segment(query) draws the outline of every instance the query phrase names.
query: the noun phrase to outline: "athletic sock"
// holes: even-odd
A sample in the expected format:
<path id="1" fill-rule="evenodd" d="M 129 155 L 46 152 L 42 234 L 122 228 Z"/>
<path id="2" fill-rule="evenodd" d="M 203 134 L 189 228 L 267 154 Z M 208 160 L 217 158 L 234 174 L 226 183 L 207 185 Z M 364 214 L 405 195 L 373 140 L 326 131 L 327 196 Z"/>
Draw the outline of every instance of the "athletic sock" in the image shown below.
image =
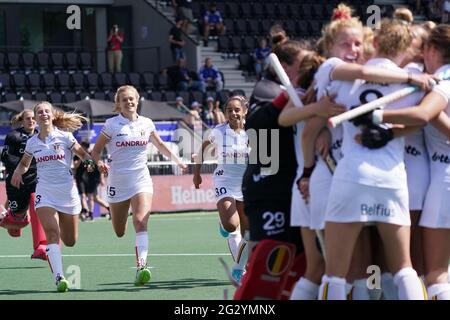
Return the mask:
<path id="1" fill-rule="evenodd" d="M 383 300 L 398 300 L 398 289 L 394 282 L 394 278 L 392 274 L 393 273 L 384 272 L 386 273 L 382 273 L 381 277 L 381 281 L 382 293 Z"/>
<path id="2" fill-rule="evenodd" d="M 244 270 L 246 266 L 248 258 L 248 242 L 243 237 L 240 243 L 236 261 L 234 266 L 233 269 Z"/>
<path id="3" fill-rule="evenodd" d="M 317 300 L 319 289 L 319 285 L 318 285 L 304 277 L 301 277 L 297 282 L 294 287 L 291 294 L 290 300 Z"/>
<path id="4" fill-rule="evenodd" d="M 428 287 L 427 290 L 428 296 L 430 300 L 450 300 L 450 284 L 440 283 L 439 284 L 435 284 Z"/>
<path id="5" fill-rule="evenodd" d="M 148 248 L 148 241 L 149 243 L 148 236 L 148 232 L 146 231 L 142 231 L 144 232 L 140 232 L 136 233 L 136 254 L 137 268 L 141 267 L 146 266 L 147 262 Z"/>
<path id="6" fill-rule="evenodd" d="M 239 247 L 241 243 L 242 239 L 240 228 L 238 228 L 233 232 L 229 233 L 227 240 L 228 246 L 231 253 L 234 261 L 236 262 L 238 257 L 239 251 Z"/>
<path id="7" fill-rule="evenodd" d="M 370 300 L 369 289 L 368 291 L 367 283 L 367 279 L 363 278 L 365 279 L 359 279 L 354 281 L 353 284 L 352 296 L 352 300 Z"/>
<path id="8" fill-rule="evenodd" d="M 345 278 L 336 277 L 324 275 L 322 278 L 322 282 L 319 289 L 319 293 L 318 300 L 346 300 L 347 296 L 346 291 L 346 282 Z"/>
<path id="9" fill-rule="evenodd" d="M 34 207 L 35 195 L 33 192 L 30 197 L 29 206 L 31 229 L 32 233 L 33 245 L 34 250 L 36 250 L 39 246 L 40 245 L 46 245 L 46 238 L 45 233 L 36 212 Z"/>
<path id="10" fill-rule="evenodd" d="M 398 294 L 399 300 L 426 300 L 427 298 L 426 290 L 422 282 L 418 276 L 416 271 L 412 267 L 408 267 L 402 269 L 395 274 L 394 278 L 394 282 L 398 288 Z"/>
<path id="11" fill-rule="evenodd" d="M 61 250 L 59 244 L 48 244 L 47 246 L 46 253 L 48 258 L 48 262 L 50 266 L 51 271 L 53 274 L 55 281 L 56 281 L 59 276 L 64 277 L 63 271 L 62 260 Z"/>

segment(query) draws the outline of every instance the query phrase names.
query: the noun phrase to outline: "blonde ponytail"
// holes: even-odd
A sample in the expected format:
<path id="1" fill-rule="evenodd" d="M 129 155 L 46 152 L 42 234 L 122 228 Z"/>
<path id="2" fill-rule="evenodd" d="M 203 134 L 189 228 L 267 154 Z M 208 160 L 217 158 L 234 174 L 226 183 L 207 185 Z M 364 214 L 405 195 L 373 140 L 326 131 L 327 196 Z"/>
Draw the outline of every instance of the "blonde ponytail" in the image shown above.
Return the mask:
<path id="1" fill-rule="evenodd" d="M 35 116 L 37 117 L 36 113 L 38 107 L 42 105 L 46 105 L 50 106 L 52 111 L 53 117 L 53 125 L 62 130 L 67 131 L 74 131 L 82 127 L 83 123 L 88 121 L 88 119 L 80 114 L 76 113 L 67 113 L 59 110 L 54 107 L 51 103 L 45 101 L 43 102 L 39 102 L 34 108 Z"/>

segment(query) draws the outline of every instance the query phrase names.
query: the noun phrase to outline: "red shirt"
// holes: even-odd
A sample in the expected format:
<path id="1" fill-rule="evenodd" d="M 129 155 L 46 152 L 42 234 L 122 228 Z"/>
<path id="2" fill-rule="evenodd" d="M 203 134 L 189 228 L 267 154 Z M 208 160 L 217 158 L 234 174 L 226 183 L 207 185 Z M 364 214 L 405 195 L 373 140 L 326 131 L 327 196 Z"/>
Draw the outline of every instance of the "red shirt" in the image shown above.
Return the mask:
<path id="1" fill-rule="evenodd" d="M 122 42 L 124 38 L 124 34 L 122 32 L 118 32 L 118 34 L 113 34 L 109 42 L 108 43 L 108 49 L 111 51 L 117 51 L 121 50 L 121 40 L 120 42 L 118 38 L 119 36 L 122 40 Z"/>

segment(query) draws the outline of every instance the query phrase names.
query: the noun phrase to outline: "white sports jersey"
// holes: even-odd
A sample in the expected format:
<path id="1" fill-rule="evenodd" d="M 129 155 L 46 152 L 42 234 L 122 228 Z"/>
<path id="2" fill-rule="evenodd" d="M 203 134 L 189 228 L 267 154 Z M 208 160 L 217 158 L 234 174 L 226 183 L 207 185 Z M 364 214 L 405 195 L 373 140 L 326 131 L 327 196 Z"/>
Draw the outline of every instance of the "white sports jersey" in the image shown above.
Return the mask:
<path id="1" fill-rule="evenodd" d="M 223 123 L 225 124 L 218 125 L 212 130 L 209 139 L 210 142 L 216 146 L 218 161 L 218 165 L 214 173 L 216 176 L 220 172 L 223 178 L 242 179 L 244 172 L 245 172 L 249 154 L 248 139 L 247 133 L 242 129 L 237 133 L 230 127 L 228 123 Z"/>
<path id="2" fill-rule="evenodd" d="M 432 181 L 438 181 L 450 183 L 450 143 L 449 139 L 430 124 L 425 127 L 425 136 L 428 153 L 430 158 L 431 176 Z M 434 87 L 433 91 L 441 94 L 446 99 L 448 104 L 444 112 L 450 116 L 450 81 L 441 81 Z M 450 72 L 450 64 L 448 64 L 443 66 L 436 71 L 435 75 L 439 77 L 443 72 Z"/>
<path id="3" fill-rule="evenodd" d="M 47 135 L 44 143 L 38 136 L 40 135 L 35 135 L 26 142 L 25 153 L 32 156 L 36 159 L 38 184 L 49 186 L 68 184 L 73 185 L 73 178 L 71 169 L 72 155 L 72 149 L 76 142 L 76 140 L 72 133 L 59 130 L 55 127 L 53 132 Z"/>
<path id="4" fill-rule="evenodd" d="M 304 127 L 304 121 L 301 121 L 296 123 L 293 127 L 294 131 L 294 143 L 297 162 L 298 167 L 297 168 L 297 174 L 298 178 L 300 177 L 303 171 L 304 163 L 303 152 L 301 144 L 301 139 Z M 304 96 L 305 91 L 300 88 L 296 89 L 298 96 L 300 97 Z M 302 102 L 300 108 L 304 106 Z"/>
<path id="5" fill-rule="evenodd" d="M 404 138 L 399 138 L 393 139 L 383 148 L 372 150 L 362 146 L 355 141 L 354 137 L 362 131 L 353 125 L 353 123 L 347 121 L 343 123 L 344 135 L 342 151 L 344 156 L 340 161 L 334 175 L 334 179 L 362 184 L 382 188 L 390 188 L 395 189 L 406 188 L 407 184 L 406 173 L 404 163 Z M 403 84 L 394 84 L 386 85 L 371 83 L 365 83 L 355 88 L 353 82 L 333 81 L 338 88 L 336 102 L 344 105 L 349 109 L 359 106 L 378 98 L 402 89 L 407 86 Z M 424 94 L 419 92 L 410 95 L 402 99 L 396 101 L 386 106 L 385 109 L 396 109 L 416 105 Z M 382 58 L 376 58 L 368 61 L 365 65 L 372 65 L 391 70 L 401 71 L 402 69 L 389 60 Z"/>
<path id="6" fill-rule="evenodd" d="M 315 81 L 315 87 L 317 95 L 317 101 L 321 99 L 323 96 L 337 94 L 339 87 L 339 82 L 333 81 L 331 78 L 332 73 L 336 67 L 341 64 L 345 63 L 344 61 L 338 58 L 333 57 L 326 60 L 319 68 L 314 77 Z M 341 151 L 343 135 L 343 131 L 342 126 L 338 126 L 334 128 L 329 128 L 331 135 L 332 139 L 331 144 L 331 155 L 337 163 L 342 157 L 342 151 Z M 319 162 L 323 161 L 320 157 Z"/>
<path id="7" fill-rule="evenodd" d="M 107 120 L 101 132 L 108 138 L 107 148 L 110 155 L 110 172 L 113 174 L 125 174 L 135 172 L 140 170 L 147 169 L 147 146 L 149 142 L 151 133 L 156 130 L 153 120 L 139 115 L 136 121 L 131 121 L 120 114 Z"/>

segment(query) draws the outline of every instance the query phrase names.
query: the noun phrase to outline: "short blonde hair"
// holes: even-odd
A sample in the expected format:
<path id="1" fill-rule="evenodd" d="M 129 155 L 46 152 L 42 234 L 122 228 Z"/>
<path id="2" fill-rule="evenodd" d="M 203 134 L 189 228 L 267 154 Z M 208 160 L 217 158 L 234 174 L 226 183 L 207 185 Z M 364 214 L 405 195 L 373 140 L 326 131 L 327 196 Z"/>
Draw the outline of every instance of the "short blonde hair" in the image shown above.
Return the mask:
<path id="1" fill-rule="evenodd" d="M 129 85 L 125 85 L 118 88 L 114 97 L 114 105 L 113 112 L 120 112 L 120 96 L 123 92 L 128 91 L 134 91 L 134 94 L 135 92 L 137 102 L 139 102 L 139 98 L 140 98 L 139 94 L 137 90 L 134 86 Z"/>
<path id="2" fill-rule="evenodd" d="M 393 58 L 397 56 L 401 53 L 407 51 L 411 45 L 412 41 L 412 36 L 407 26 L 398 20 L 392 19 L 383 19 L 380 24 L 380 28 L 376 31 L 375 36 L 378 46 L 377 50 L 378 54 L 387 57 Z"/>

